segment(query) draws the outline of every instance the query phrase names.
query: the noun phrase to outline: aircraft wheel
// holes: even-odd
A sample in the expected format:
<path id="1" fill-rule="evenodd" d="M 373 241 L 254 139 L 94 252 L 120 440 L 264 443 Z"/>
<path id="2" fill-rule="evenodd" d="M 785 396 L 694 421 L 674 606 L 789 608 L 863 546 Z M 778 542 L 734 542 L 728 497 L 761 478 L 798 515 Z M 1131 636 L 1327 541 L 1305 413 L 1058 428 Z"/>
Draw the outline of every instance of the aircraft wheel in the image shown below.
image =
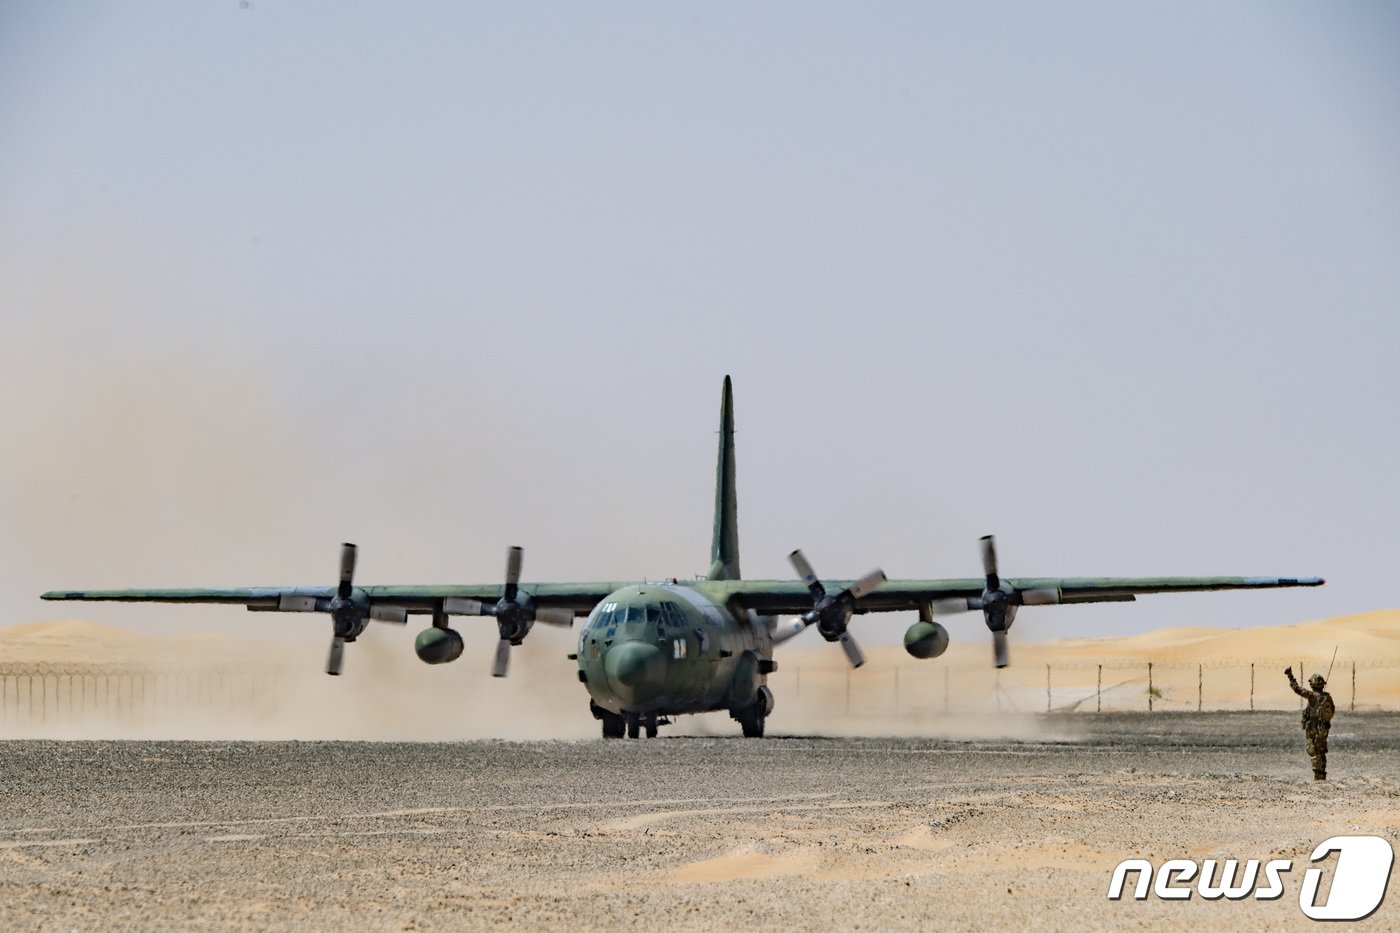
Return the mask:
<path id="1" fill-rule="evenodd" d="M 624 714 L 625 718 L 627 737 L 633 739 L 639 738 L 640 734 L 640 718 L 638 714 L 629 712 Z"/>
<path id="2" fill-rule="evenodd" d="M 595 702 L 590 702 L 590 708 L 593 716 L 602 722 L 602 735 L 605 739 L 622 738 L 624 734 L 625 724 L 622 716 L 611 712 L 599 706 Z"/>
<path id="3" fill-rule="evenodd" d="M 747 709 L 740 715 L 739 719 L 744 737 L 752 738 L 763 737 L 766 715 L 764 704 L 760 701 Z"/>
<path id="4" fill-rule="evenodd" d="M 658 718 L 656 714 L 650 714 L 646 717 L 645 724 L 646 738 L 656 738 L 658 733 L 658 725 L 657 720 Z"/>

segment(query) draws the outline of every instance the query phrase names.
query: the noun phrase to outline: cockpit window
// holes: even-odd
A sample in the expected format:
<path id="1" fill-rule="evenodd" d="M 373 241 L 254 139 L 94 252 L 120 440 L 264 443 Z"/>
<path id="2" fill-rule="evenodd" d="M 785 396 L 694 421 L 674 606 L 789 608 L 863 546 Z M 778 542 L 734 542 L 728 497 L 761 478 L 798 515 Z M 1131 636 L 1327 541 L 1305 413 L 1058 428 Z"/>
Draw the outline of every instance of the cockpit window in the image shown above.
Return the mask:
<path id="1" fill-rule="evenodd" d="M 658 605 L 650 605 L 646 607 L 646 613 L 647 621 L 654 624 L 660 622 L 662 618 L 662 608 Z"/>
<path id="2" fill-rule="evenodd" d="M 595 629 L 602 630 L 619 623 L 625 614 L 625 608 L 619 607 L 614 603 L 605 604 L 598 610 L 590 627 Z"/>

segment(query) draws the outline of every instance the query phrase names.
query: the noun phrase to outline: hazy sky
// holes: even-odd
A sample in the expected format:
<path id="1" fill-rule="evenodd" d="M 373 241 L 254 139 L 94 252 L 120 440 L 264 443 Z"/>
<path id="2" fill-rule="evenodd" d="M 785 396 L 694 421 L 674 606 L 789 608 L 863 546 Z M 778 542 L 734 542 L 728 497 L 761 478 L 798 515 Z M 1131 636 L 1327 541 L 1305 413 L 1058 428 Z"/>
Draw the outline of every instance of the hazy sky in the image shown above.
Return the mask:
<path id="1" fill-rule="evenodd" d="M 210 3 L 7 3 L 0 10 L 0 437 L 0 625 L 81 615 L 108 623 L 324 633 L 325 621 L 209 609 L 48 606 L 37 593 L 68 587 L 332 583 L 342 539 L 361 544 L 361 582 L 494 582 L 509 544 L 524 545 L 526 579 L 659 578 L 707 569 L 719 382 L 735 376 L 743 565 L 746 577 L 790 576 L 786 553 L 801 545 L 823 575 L 968 576 L 978 573 L 977 536 L 996 532 L 1006 575 L 1321 574 L 1323 590 L 1149 598 L 1137 604 L 1027 610 L 1016 624 L 1022 638 L 1130 632 L 1159 626 L 1281 623 L 1399 605 L 1400 449 L 1400 11 L 1391 3 L 369 4 L 230 0 Z M 912 618 L 861 621 L 868 641 L 896 639 Z M 964 617 L 952 637 L 986 639 L 976 617 Z"/>

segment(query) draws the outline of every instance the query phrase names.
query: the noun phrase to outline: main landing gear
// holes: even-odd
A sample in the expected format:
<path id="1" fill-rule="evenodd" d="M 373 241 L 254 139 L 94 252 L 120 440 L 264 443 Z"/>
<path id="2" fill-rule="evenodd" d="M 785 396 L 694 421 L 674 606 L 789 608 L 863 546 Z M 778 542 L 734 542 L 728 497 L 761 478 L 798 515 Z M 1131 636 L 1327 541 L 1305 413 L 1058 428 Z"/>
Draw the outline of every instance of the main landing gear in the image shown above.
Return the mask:
<path id="1" fill-rule="evenodd" d="M 748 706 L 731 712 L 731 717 L 739 722 L 744 736 L 751 738 L 763 738 L 766 718 L 772 711 L 774 707 L 773 695 L 766 685 L 759 687 L 755 700 Z"/>
<path id="2" fill-rule="evenodd" d="M 734 718 L 740 723 L 743 735 L 750 738 L 763 738 L 767 711 L 765 704 L 760 701 L 734 714 Z"/>
<path id="3" fill-rule="evenodd" d="M 656 713 L 641 714 L 633 712 L 613 713 L 590 701 L 590 710 L 595 719 L 601 720 L 603 738 L 621 738 L 625 736 L 634 739 L 639 738 L 644 728 L 647 738 L 655 738 L 658 733 L 658 727 L 663 722 Z"/>

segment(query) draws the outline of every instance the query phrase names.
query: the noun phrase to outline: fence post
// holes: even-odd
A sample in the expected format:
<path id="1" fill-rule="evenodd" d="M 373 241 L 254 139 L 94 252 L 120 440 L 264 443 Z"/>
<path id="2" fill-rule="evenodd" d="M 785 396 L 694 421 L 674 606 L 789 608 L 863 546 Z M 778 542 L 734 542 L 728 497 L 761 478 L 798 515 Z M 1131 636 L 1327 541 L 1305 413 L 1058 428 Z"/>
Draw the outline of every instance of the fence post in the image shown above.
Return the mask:
<path id="1" fill-rule="evenodd" d="M 1102 675 L 1102 664 L 1098 665 L 1096 696 L 1096 712 L 1101 712 Z"/>
<path id="2" fill-rule="evenodd" d="M 1355 712 L 1356 688 L 1356 662 L 1353 660 L 1351 675 L 1351 698 L 1349 711 Z"/>
<path id="3" fill-rule="evenodd" d="M 1198 664 L 1198 713 L 1203 711 L 1203 664 Z"/>
<path id="4" fill-rule="evenodd" d="M 1147 666 L 1148 668 L 1148 688 L 1147 692 L 1149 713 L 1153 711 L 1153 681 L 1152 674 L 1153 664 L 1149 661 Z"/>
<path id="5" fill-rule="evenodd" d="M 1255 708 L 1255 702 L 1254 698 L 1255 690 L 1255 663 L 1250 663 L 1250 684 L 1249 709 L 1253 712 Z"/>
<path id="6" fill-rule="evenodd" d="M 1048 663 L 1046 666 L 1047 678 L 1047 713 L 1051 712 L 1052 708 L 1051 691 L 1051 667 Z"/>

